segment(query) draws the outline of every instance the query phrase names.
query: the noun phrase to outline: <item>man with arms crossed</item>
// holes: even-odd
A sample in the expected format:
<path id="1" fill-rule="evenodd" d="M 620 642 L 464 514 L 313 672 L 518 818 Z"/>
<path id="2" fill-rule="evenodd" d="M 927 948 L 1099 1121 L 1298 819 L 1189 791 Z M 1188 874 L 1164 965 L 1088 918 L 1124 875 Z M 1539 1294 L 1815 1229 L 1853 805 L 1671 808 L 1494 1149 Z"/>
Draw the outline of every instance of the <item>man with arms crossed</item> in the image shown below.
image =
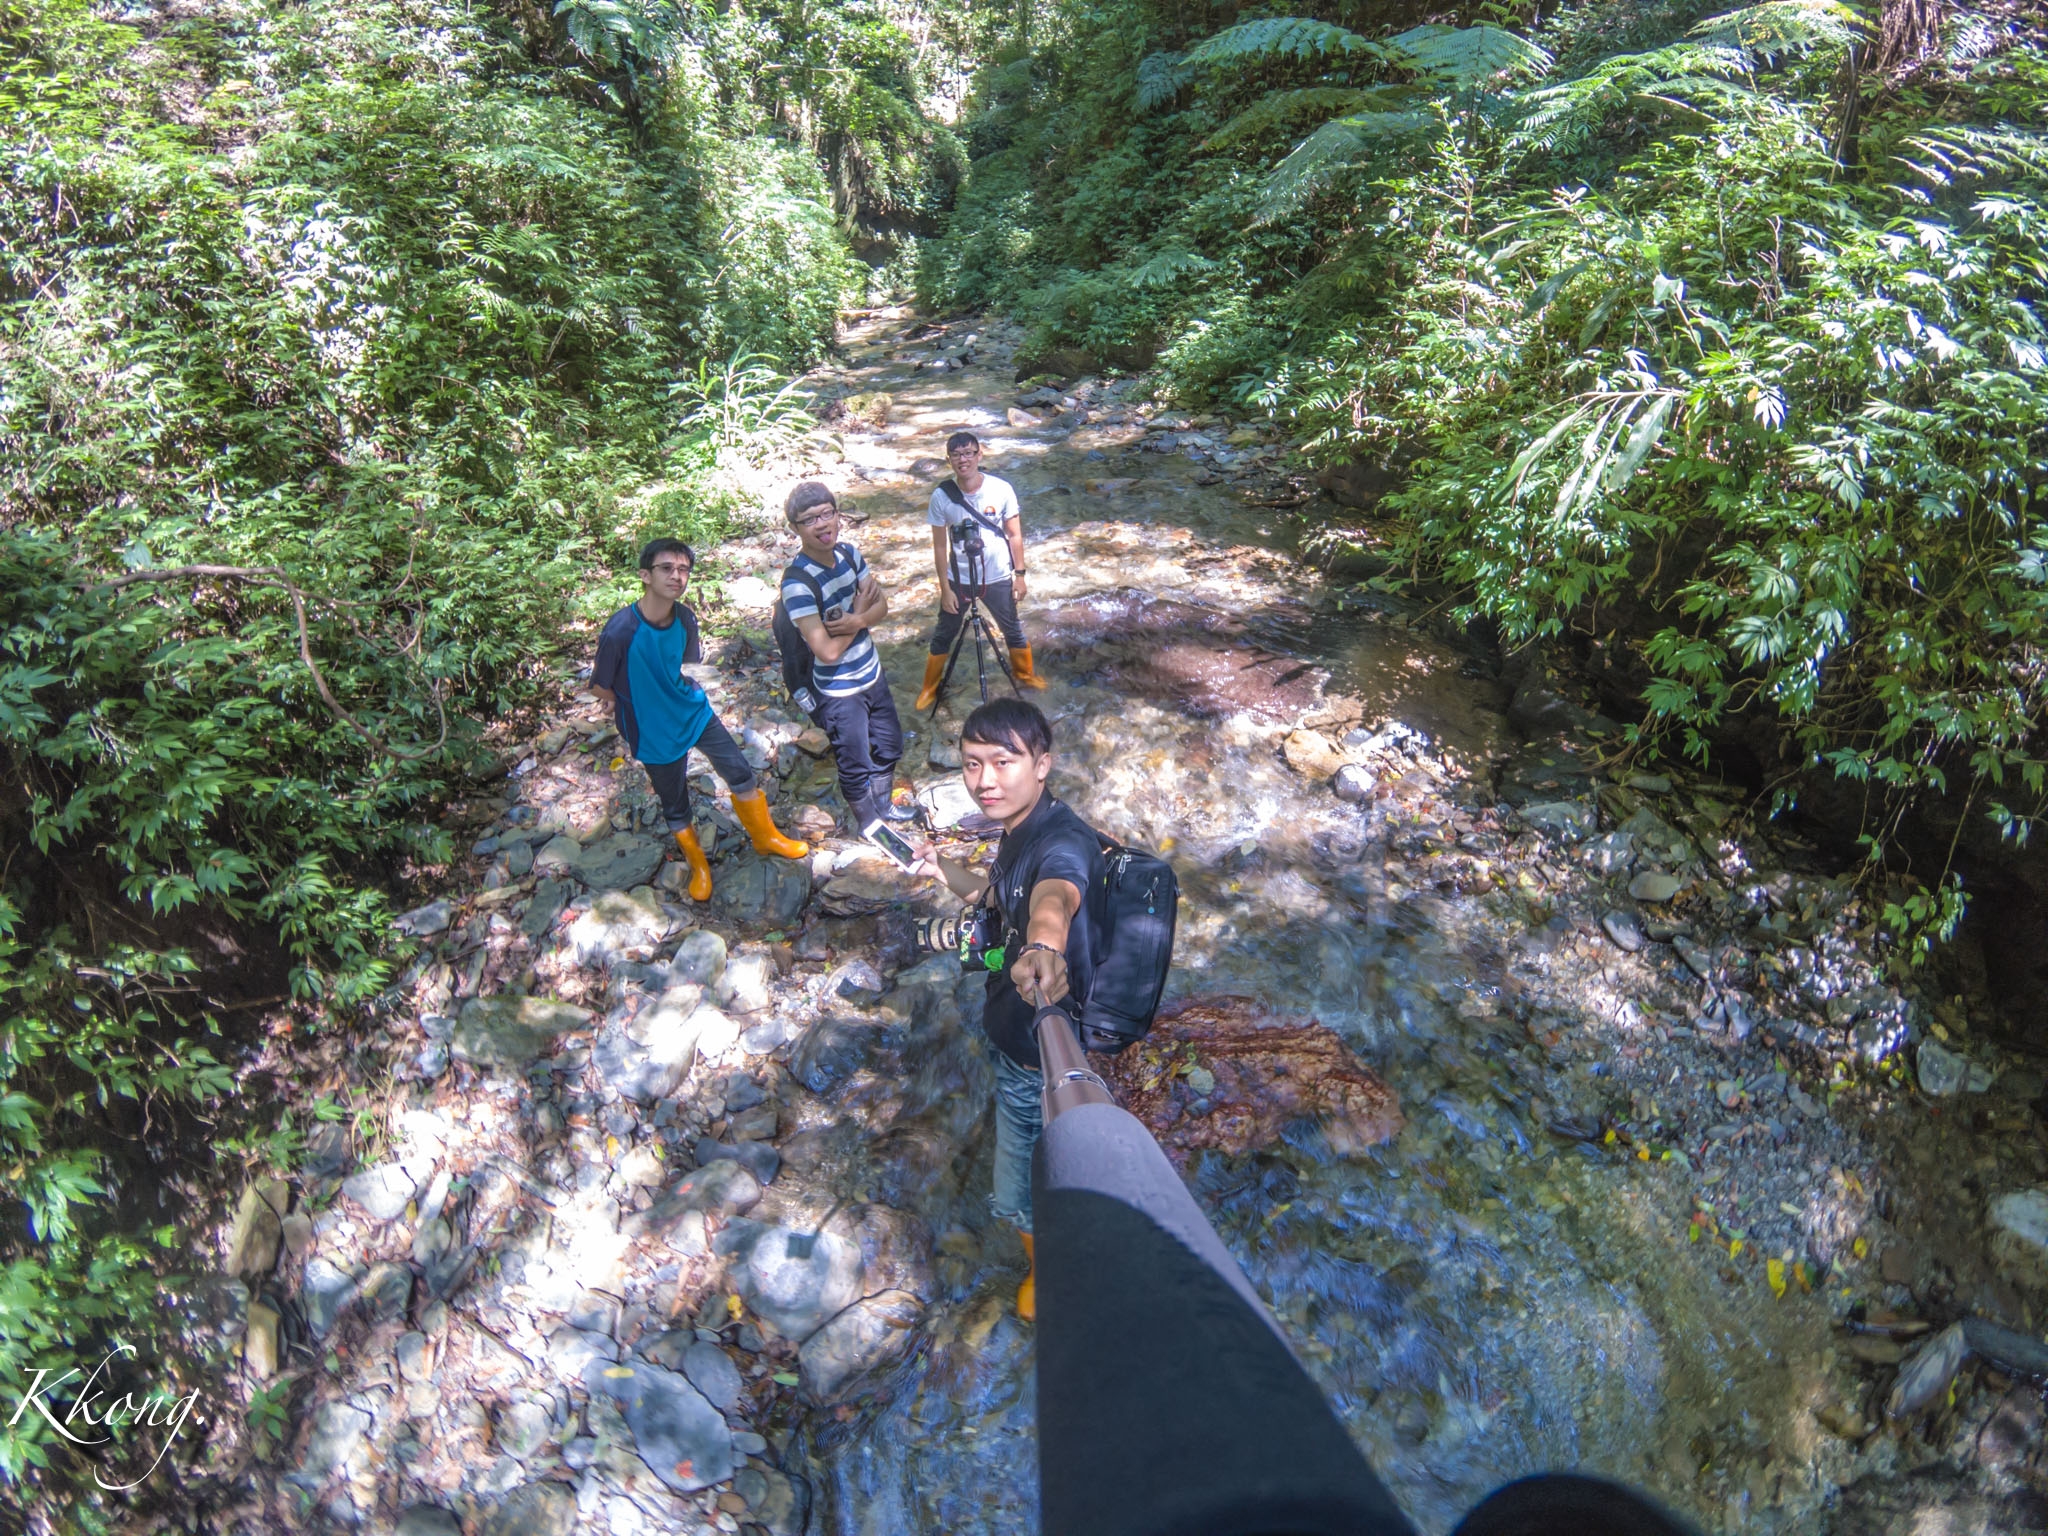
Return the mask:
<path id="1" fill-rule="evenodd" d="M 1047 684 L 1035 674 L 1032 655 L 1016 607 L 1027 590 L 1020 504 L 1013 487 L 1003 479 L 981 472 L 982 445 L 972 432 L 958 432 L 947 440 L 947 456 L 955 476 L 934 489 L 928 507 L 941 610 L 929 648 L 923 686 L 913 708 L 929 710 L 936 701 L 947 655 L 963 622 L 964 596 L 977 596 L 993 615 L 1003 635 L 1017 685 L 1041 691 Z"/>
<path id="2" fill-rule="evenodd" d="M 840 786 L 855 834 L 878 817 L 890 821 L 915 820 L 915 809 L 893 807 L 893 773 L 903 751 L 903 729 L 868 628 L 888 615 L 888 603 L 878 578 L 851 544 L 838 543 L 843 520 L 833 491 L 814 480 L 797 485 L 785 502 L 786 517 L 801 539 L 801 551 L 784 574 L 780 595 L 784 610 L 813 655 L 812 690 L 820 699 L 812 718 L 827 732 L 836 758 Z"/>

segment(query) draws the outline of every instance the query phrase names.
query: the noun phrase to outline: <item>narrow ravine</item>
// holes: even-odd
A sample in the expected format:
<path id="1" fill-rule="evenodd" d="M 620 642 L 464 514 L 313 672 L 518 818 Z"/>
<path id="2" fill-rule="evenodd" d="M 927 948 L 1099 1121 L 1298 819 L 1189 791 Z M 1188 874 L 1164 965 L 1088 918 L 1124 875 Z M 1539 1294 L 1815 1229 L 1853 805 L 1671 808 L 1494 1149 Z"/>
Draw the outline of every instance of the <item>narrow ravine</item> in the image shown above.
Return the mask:
<path id="1" fill-rule="evenodd" d="M 2039 1073 L 1971 1035 L 1968 1003 L 1905 996 L 1883 978 L 1860 899 L 1729 787 L 1630 765 L 1557 679 L 1514 672 L 1415 602 L 1326 582 L 1290 555 L 1277 437 L 1248 424 L 1155 412 L 1135 381 L 1016 382 L 1008 329 L 871 314 L 815 383 L 841 402 L 839 485 L 864 518 L 854 537 L 895 594 L 881 649 L 903 707 L 914 693 L 935 598 L 924 506 L 949 431 L 976 429 L 1024 499 L 1032 590 L 1025 604 L 1059 744 L 1054 789 L 1100 827 L 1170 855 L 1187 894 L 1170 1006 L 1228 996 L 1250 1026 L 1315 1020 L 1398 1096 L 1406 1127 L 1382 1146 L 1339 1145 L 1313 1117 L 1276 1121 L 1266 1145 L 1187 1156 L 1187 1175 L 1224 1238 L 1417 1526 L 1438 1533 L 1497 1483 L 1536 1468 L 1577 1467 L 1638 1483 L 1715 1531 L 1907 1530 L 1924 1504 L 1975 1509 L 1984 1528 L 2023 1528 L 2039 1504 L 2040 1392 L 1980 1348 L 1922 1390 L 1909 1356 L 1966 1313 L 2037 1334 L 2048 1229 Z M 1036 1529 L 1032 1332 L 1010 1310 L 1022 1252 L 988 1214 L 988 1067 L 974 1025 L 978 983 L 908 945 L 909 918 L 951 909 L 830 829 L 836 798 L 821 741 L 775 697 L 766 603 L 792 541 L 774 527 L 722 549 L 726 638 L 704 673 L 716 705 L 775 776 L 781 822 L 823 842 L 809 867 L 755 859 L 721 809 L 712 906 L 687 902 L 642 781 L 588 698 L 534 740 L 500 795 L 477 801 L 465 882 L 407 920 L 425 948 L 383 1030 L 391 1108 L 371 1138 L 317 1129 L 304 1179 L 246 1200 L 232 1260 L 251 1278 L 244 1370 L 306 1373 L 285 1441 L 220 1528 L 260 1530 L 280 1518 L 405 1532 L 1015 1532 Z M 936 726 L 919 719 L 902 778 L 938 800 L 962 685 Z M 1177 1124 L 1214 1114 L 1197 1060 L 1169 1084 Z"/>

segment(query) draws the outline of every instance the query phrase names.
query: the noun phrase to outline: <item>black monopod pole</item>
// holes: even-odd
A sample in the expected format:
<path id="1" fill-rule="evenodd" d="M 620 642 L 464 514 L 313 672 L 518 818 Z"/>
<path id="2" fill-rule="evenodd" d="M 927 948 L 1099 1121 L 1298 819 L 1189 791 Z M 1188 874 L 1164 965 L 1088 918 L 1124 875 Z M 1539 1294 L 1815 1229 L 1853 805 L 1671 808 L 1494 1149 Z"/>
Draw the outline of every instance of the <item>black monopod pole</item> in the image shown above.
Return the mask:
<path id="1" fill-rule="evenodd" d="M 1037 1407 L 1042 1531 L 1048 1536 L 1416 1536 L 1410 1525 L 1331 1409 L 1156 1142 L 1088 1066 L 1067 1014 L 1048 1007 L 1036 1019 L 1044 1078 L 1044 1131 L 1034 1163 L 1033 1221 L 1037 1269 Z M 1597 1479 L 1566 1475 L 1529 1478 L 1500 1489 L 1467 1516 L 1456 1536 L 1689 1536 L 1687 1528 L 1627 1489 Z"/>

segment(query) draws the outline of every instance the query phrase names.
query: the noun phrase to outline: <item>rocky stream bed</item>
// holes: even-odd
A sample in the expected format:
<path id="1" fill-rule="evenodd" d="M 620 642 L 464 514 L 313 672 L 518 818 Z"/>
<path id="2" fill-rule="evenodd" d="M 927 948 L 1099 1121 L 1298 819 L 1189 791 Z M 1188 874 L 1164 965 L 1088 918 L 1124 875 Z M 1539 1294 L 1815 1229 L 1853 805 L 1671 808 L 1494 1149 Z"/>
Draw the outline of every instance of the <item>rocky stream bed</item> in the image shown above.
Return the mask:
<path id="1" fill-rule="evenodd" d="M 894 616 L 878 635 L 901 705 L 914 693 L 935 594 L 923 507 L 949 431 L 972 426 L 1024 498 L 1032 587 L 1025 604 L 1060 745 L 1054 788 L 1097 825 L 1173 858 L 1186 891 L 1169 1022 L 1117 1072 L 1358 1441 L 1421 1529 L 1438 1533 L 1499 1482 L 1536 1468 L 1584 1468 L 1639 1483 L 1713 1531 L 2013 1531 L 2048 1527 L 2038 1335 L 2048 1316 L 2048 1153 L 2041 1064 L 1986 1040 L 1993 999 L 1895 986 L 1868 902 L 1732 787 L 1629 761 L 1562 676 L 1501 661 L 1407 599 L 1324 581 L 1290 555 L 1280 440 L 1259 426 L 1155 411 L 1136 382 L 1014 382 L 1009 332 L 889 313 L 866 317 L 821 385 L 838 398 L 845 462 L 828 467 L 865 519 L 853 536 L 893 588 Z M 780 822 L 819 843 L 808 864 L 755 858 L 706 775 L 697 782 L 718 894 L 690 904 L 648 791 L 592 697 L 573 693 L 492 790 L 453 809 L 469 849 L 438 896 L 401 920 L 419 958 L 355 1039 L 275 1048 L 351 1113 L 307 1122 L 309 1156 L 293 1181 L 252 1184 L 216 1251 L 227 1398 L 284 1406 L 273 1437 L 250 1436 L 216 1530 L 357 1529 L 419 1535 L 1017 1532 L 1036 1529 L 1032 1331 L 1011 1312 L 1022 1250 L 988 1214 L 990 1070 L 975 1025 L 979 984 L 909 944 L 910 920 L 953 905 L 843 837 L 823 739 L 779 700 L 766 609 L 790 540 L 772 526 L 722 549 L 706 686 L 769 779 Z M 951 818 L 946 725 L 968 697 L 958 684 L 938 727 L 919 719 L 899 783 Z M 985 858 L 993 842 L 955 826 L 949 847 Z"/>

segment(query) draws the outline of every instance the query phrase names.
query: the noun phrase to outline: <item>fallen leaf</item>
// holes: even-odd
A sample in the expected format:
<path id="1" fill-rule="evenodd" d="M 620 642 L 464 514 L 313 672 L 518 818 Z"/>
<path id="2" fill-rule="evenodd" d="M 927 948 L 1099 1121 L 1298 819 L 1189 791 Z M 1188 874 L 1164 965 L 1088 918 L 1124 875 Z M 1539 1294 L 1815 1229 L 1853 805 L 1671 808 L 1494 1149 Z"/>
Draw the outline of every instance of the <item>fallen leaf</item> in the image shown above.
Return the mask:
<path id="1" fill-rule="evenodd" d="M 1786 1291 L 1787 1285 L 1784 1260 L 1774 1258 L 1767 1261 L 1766 1269 L 1767 1280 L 1774 1297 L 1782 1298 Z"/>
<path id="2" fill-rule="evenodd" d="M 796 1373 L 788 1372 L 778 1372 L 772 1378 L 775 1383 L 787 1387 L 794 1387 L 799 1385 L 800 1378 Z"/>

